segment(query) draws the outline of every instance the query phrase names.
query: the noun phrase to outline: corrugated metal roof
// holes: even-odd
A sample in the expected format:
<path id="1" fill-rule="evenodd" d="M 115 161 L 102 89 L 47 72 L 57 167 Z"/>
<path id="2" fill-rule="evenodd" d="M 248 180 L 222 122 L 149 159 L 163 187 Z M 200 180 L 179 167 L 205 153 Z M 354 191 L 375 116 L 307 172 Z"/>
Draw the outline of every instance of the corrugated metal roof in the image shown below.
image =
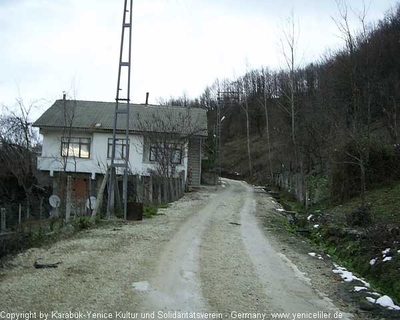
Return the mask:
<path id="1" fill-rule="evenodd" d="M 205 109 L 168 106 L 130 104 L 130 130 L 138 132 L 151 132 L 162 133 L 187 134 L 198 136 L 207 136 L 207 117 Z M 113 129 L 115 102 L 104 102 L 73 100 L 58 100 L 32 125 L 42 128 L 69 128 L 99 131 Z M 117 130 L 124 130 L 126 122 L 123 115 L 118 116 Z M 126 105 L 120 104 L 120 108 L 124 109 Z"/>

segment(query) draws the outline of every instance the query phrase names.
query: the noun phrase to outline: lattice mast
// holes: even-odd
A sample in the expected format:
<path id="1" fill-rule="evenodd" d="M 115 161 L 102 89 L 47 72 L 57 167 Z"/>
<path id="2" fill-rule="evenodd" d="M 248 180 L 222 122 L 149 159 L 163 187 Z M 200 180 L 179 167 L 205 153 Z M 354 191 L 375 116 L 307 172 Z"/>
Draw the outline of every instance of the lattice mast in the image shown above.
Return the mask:
<path id="1" fill-rule="evenodd" d="M 127 197 L 128 183 L 129 161 L 129 149 L 130 107 L 130 87 L 131 65 L 131 52 L 132 30 L 132 8 L 133 0 L 125 0 L 124 6 L 122 28 L 120 52 L 117 84 L 115 112 L 114 117 L 111 160 L 108 189 L 107 216 L 110 219 L 111 212 L 114 208 L 115 199 L 114 194 L 115 187 L 119 187 L 116 183 L 118 173 L 123 172 L 123 200 L 124 218 L 127 219 Z M 120 147 L 120 153 L 116 160 L 116 141 Z M 123 138 L 117 138 L 117 132 L 122 132 Z"/>

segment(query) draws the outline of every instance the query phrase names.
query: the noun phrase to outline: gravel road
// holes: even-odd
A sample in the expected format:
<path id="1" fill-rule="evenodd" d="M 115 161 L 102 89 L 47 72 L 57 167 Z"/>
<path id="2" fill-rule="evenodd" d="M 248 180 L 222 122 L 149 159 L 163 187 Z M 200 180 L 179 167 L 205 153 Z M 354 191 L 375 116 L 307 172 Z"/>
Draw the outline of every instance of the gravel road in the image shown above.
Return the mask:
<path id="1" fill-rule="evenodd" d="M 351 319 L 348 309 L 339 310 L 333 292 L 332 279 L 327 266 L 298 251 L 296 243 L 288 247 L 270 230 L 274 228 L 272 217 L 277 206 L 268 195 L 257 192 L 245 182 L 224 180 L 224 185 L 219 187 L 202 187 L 199 191 L 185 195 L 182 199 L 161 210 L 162 215 L 139 222 L 114 222 L 102 227 L 80 233 L 73 238 L 60 241 L 46 248 L 33 248 L 12 258 L 0 272 L 0 318 L 10 318 L 17 313 L 29 312 L 55 319 L 78 318 L 82 319 L 107 318 L 119 319 L 136 318 L 204 318 L 216 316 L 226 319 L 252 318 L 265 319 L 274 317 L 273 313 L 287 312 L 287 319 Z M 62 261 L 57 269 L 34 269 L 34 261 L 52 263 Z"/>

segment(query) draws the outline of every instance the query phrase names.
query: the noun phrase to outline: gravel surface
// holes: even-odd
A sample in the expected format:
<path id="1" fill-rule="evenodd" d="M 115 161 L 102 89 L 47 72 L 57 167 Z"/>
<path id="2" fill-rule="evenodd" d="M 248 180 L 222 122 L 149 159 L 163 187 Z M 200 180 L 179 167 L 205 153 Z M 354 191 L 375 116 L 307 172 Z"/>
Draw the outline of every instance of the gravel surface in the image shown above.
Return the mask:
<path id="1" fill-rule="evenodd" d="M 254 193 L 252 188 L 243 182 L 227 181 L 225 188 L 203 187 L 199 190 L 185 195 L 182 199 L 159 211 L 162 215 L 139 222 L 113 222 L 99 228 L 80 233 L 71 239 L 60 241 L 46 248 L 31 249 L 12 258 L 0 272 L 0 311 L 15 312 L 66 312 L 75 311 L 84 313 L 86 319 L 95 318 L 85 312 L 109 313 L 115 318 L 123 318 L 122 312 L 126 318 L 143 318 L 151 312 L 164 311 L 176 310 L 180 312 L 221 312 L 225 319 L 236 318 L 240 315 L 265 314 L 268 319 L 271 312 L 323 312 L 332 314 L 352 311 L 351 307 L 344 304 L 336 297 L 337 281 L 330 271 L 329 262 L 308 256 L 310 245 L 290 235 L 282 228 L 281 217 L 275 209 L 279 206 L 265 193 Z M 62 262 L 57 269 L 34 269 L 33 265 L 35 261 L 46 263 Z M 342 313 L 342 319 L 350 318 L 350 314 Z"/>
<path id="2" fill-rule="evenodd" d="M 125 311 L 134 312 L 138 311 L 143 299 L 143 294 L 132 289 L 132 283 L 150 279 L 155 271 L 158 263 L 159 256 L 165 245 L 179 229 L 186 219 L 201 208 L 208 199 L 214 196 L 211 191 L 202 188 L 199 192 L 187 194 L 181 200 L 171 204 L 169 208 L 158 211 L 164 214 L 136 223 L 115 222 L 103 227 L 80 233 L 73 238 L 58 242 L 47 248 L 34 248 L 18 255 L 9 261 L 6 268 L 0 269 L 0 309 L 9 312 L 37 311 L 48 312 L 56 310 L 62 312 L 77 311 L 106 312 Z M 58 268 L 52 269 L 35 269 L 33 265 L 35 261 L 49 263 L 62 262 Z"/>

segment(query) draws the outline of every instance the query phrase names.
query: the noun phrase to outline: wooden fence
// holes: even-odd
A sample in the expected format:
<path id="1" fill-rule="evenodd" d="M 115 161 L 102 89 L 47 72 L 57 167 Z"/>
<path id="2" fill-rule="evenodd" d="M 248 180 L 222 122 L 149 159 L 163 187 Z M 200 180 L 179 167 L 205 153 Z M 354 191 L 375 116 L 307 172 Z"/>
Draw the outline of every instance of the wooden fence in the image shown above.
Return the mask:
<path id="1" fill-rule="evenodd" d="M 130 178 L 128 190 L 128 200 L 139 202 L 146 204 L 155 204 L 168 203 L 177 200 L 183 196 L 185 189 L 185 184 L 184 173 L 182 173 L 177 177 L 162 177 L 154 175 L 146 176 L 141 176 L 135 175 Z"/>

